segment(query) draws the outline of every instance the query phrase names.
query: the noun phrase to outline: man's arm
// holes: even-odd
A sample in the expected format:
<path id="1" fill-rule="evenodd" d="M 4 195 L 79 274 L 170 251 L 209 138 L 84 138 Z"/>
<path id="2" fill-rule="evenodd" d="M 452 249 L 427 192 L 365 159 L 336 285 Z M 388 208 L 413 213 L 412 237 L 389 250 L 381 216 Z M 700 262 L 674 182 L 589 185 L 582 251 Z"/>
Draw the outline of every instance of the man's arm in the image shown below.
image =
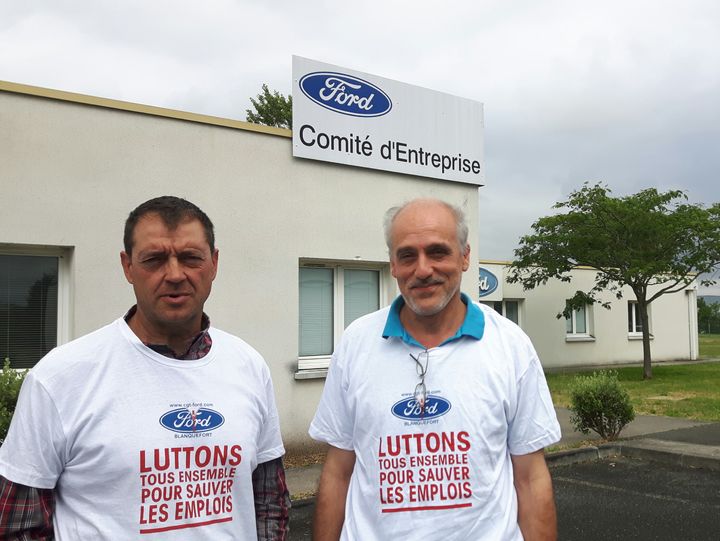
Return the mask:
<path id="1" fill-rule="evenodd" d="M 252 480 L 258 541 L 286 541 L 288 537 L 290 501 L 282 458 L 278 458 L 264 463 L 258 464 L 252 475 Z"/>
<path id="2" fill-rule="evenodd" d="M 320 479 L 313 528 L 313 541 L 335 541 L 339 540 L 345 517 L 345 506 L 348 489 L 356 458 L 354 452 L 340 449 L 332 446 L 328 451 Z"/>
<path id="3" fill-rule="evenodd" d="M 40 489 L 14 483 L 0 476 L 0 539 L 4 539 L 21 541 L 30 540 L 50 541 L 54 539 L 54 535 L 52 517 L 55 505 L 53 489 Z"/>
<path id="4" fill-rule="evenodd" d="M 513 455 L 512 458 L 515 488 L 517 493 L 518 505 L 518 522 L 525 541 L 555 541 L 557 537 L 557 523 L 551 476 L 545 461 L 544 452 L 542 449 L 526 455 Z"/>

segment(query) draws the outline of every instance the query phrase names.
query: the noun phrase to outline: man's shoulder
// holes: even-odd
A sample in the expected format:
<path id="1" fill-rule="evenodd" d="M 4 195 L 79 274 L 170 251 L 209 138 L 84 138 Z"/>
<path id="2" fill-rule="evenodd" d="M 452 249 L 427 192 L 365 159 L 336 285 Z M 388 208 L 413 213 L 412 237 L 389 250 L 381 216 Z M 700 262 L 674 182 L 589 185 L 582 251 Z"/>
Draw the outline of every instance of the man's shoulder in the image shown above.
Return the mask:
<path id="1" fill-rule="evenodd" d="M 76 368 L 83 370 L 88 369 L 92 365 L 99 365 L 105 357 L 101 353 L 103 347 L 116 348 L 118 340 L 121 336 L 118 319 L 104 326 L 54 348 L 43 357 L 32 369 L 35 376 L 41 379 L 53 378 L 59 374 L 66 374 Z"/>
<path id="2" fill-rule="evenodd" d="M 349 337 L 363 335 L 368 332 L 375 333 L 376 331 L 379 337 L 386 323 L 390 308 L 391 307 L 387 306 L 378 310 L 359 317 L 350 324 L 345 330 L 342 337 L 348 336 Z"/>
<path id="3" fill-rule="evenodd" d="M 246 341 L 238 336 L 211 326 L 209 332 L 212 339 L 213 347 L 224 350 L 227 348 L 232 349 L 234 354 L 240 354 L 245 358 L 254 362 L 266 365 L 265 361 L 261 354 L 251 345 Z"/>
<path id="4" fill-rule="evenodd" d="M 481 310 L 484 318 L 486 331 L 490 328 L 495 330 L 495 332 L 514 334 L 518 336 L 527 336 L 520 326 L 490 307 L 477 301 L 473 301 L 473 304 Z"/>

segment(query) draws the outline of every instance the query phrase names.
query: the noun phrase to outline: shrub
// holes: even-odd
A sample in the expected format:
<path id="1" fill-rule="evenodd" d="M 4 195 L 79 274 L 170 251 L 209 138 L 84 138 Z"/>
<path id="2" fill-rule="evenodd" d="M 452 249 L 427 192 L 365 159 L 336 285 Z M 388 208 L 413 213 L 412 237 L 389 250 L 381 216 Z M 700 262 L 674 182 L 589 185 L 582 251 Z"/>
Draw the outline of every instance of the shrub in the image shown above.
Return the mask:
<path id="1" fill-rule="evenodd" d="M 0 445 L 2 445 L 7 433 L 16 405 L 20 388 L 27 371 L 19 371 L 10 367 L 10 362 L 6 359 L 0 374 Z"/>
<path id="2" fill-rule="evenodd" d="M 610 371 L 594 372 L 589 376 L 576 376 L 570 388 L 571 398 L 571 421 L 575 428 L 585 434 L 592 430 L 607 440 L 615 440 L 623 428 L 636 417 L 627 391 L 621 387 L 618 378 L 617 371 Z"/>

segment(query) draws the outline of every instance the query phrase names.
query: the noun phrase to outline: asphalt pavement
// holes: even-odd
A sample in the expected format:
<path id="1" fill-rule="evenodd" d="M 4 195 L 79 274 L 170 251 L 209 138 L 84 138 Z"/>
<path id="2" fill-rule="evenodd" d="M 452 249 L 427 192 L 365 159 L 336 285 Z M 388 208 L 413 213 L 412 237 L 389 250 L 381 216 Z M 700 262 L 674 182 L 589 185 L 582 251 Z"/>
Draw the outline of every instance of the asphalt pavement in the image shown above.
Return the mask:
<path id="1" fill-rule="evenodd" d="M 564 541 L 628 540 L 639 541 L 706 541 L 720 539 L 720 424 L 657 416 L 639 416 L 622 431 L 620 441 L 602 445 L 587 444 L 580 448 L 550 453 L 547 458 L 553 478 L 558 516 L 559 540 Z M 292 494 L 303 497 L 295 500 L 291 516 L 290 541 L 311 540 L 311 519 L 314 508 L 314 499 L 307 496 L 315 491 L 322 466 L 314 465 L 309 467 L 288 469 L 288 484 Z M 576 433 L 569 422 L 569 411 L 558 408 L 557 413 L 563 432 L 560 446 L 576 445 L 592 437 Z M 438 530 L 438 540 L 443 538 L 443 531 Z"/>

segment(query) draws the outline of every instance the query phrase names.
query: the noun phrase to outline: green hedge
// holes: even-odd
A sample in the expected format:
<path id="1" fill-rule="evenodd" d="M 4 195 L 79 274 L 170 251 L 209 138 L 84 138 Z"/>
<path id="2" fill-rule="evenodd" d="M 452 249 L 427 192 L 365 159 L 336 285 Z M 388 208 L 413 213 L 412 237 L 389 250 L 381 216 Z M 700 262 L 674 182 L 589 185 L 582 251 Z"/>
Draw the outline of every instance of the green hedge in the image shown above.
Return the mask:
<path id="1" fill-rule="evenodd" d="M 27 371 L 19 371 L 11 368 L 9 360 L 5 360 L 2 370 L 0 372 L 0 445 L 2 444 L 6 436 L 17 402 L 19 391 Z"/>
<path id="2" fill-rule="evenodd" d="M 576 376 L 570 388 L 571 400 L 570 410 L 572 411 L 571 420 L 576 429 L 587 435 L 592 430 L 608 441 L 616 439 L 623 427 L 633 420 L 635 415 L 628 392 L 620 386 L 617 371 L 610 371 L 594 372 L 590 376 L 582 375 Z"/>

